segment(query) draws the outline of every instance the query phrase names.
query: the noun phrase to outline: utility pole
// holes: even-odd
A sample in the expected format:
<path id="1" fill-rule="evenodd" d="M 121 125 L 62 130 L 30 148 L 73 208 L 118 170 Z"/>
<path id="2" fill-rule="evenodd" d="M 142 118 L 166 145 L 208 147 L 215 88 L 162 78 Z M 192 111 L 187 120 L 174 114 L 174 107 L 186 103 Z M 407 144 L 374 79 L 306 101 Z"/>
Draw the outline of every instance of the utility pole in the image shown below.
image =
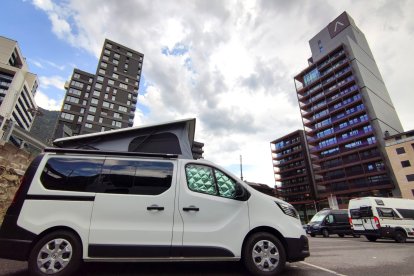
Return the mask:
<path id="1" fill-rule="evenodd" d="M 243 176 L 242 165 L 242 155 L 240 155 L 240 168 L 241 178 L 240 176 L 241 180 L 243 180 Z"/>

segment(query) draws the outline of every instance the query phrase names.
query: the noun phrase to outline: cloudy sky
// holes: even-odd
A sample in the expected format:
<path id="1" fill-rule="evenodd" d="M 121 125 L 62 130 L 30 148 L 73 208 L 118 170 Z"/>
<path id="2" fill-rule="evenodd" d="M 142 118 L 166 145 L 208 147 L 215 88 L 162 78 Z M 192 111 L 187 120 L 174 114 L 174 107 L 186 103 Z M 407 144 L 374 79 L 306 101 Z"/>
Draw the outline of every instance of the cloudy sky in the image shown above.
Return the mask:
<path id="1" fill-rule="evenodd" d="M 243 173 L 246 180 L 274 185 L 270 146 L 270 141 L 302 127 L 294 86 L 293 77 L 307 66 L 307 60 L 311 55 L 307 41 L 345 10 L 349 13 L 366 36 L 405 130 L 414 129 L 413 111 L 414 95 L 410 80 L 414 71 L 414 19 L 412 15 L 414 1 L 383 0 L 379 1 L 334 1 L 265 0 L 261 1 L 239 0 L 189 0 L 185 1 L 141 0 L 69 0 L 63 1 L 41 0 L 2 0 L 1 35 L 17 40 L 32 72 L 38 74 L 41 83 L 36 98 L 38 106 L 59 111 L 64 94 L 63 85 L 75 67 L 95 74 L 98 59 L 105 37 L 144 53 L 143 78 L 140 85 L 137 110 L 134 126 L 193 117 L 197 118 L 196 140 L 204 142 L 205 158 L 224 166 L 239 176 L 239 155 L 243 156 Z"/>

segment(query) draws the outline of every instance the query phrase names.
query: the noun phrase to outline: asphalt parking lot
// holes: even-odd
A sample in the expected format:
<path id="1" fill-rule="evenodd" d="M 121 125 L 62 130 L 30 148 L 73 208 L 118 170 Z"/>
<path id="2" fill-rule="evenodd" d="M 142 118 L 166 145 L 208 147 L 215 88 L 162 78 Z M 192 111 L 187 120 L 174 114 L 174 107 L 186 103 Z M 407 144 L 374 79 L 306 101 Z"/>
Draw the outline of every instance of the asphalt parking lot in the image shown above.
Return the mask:
<path id="1" fill-rule="evenodd" d="M 310 238 L 311 256 L 302 262 L 288 264 L 282 276 L 317 276 L 341 275 L 351 276 L 368 275 L 385 276 L 414 275 L 414 241 L 410 241 L 404 244 L 398 244 L 390 240 L 380 240 L 376 242 L 368 242 L 364 237 L 358 238 L 347 237 L 343 238 L 333 236 L 329 238 L 316 237 Z M 213 263 L 100 263 L 85 263 L 78 275 L 203 275 L 249 275 L 240 263 L 218 263 Z M 0 259 L 0 275 L 22 276 L 27 274 L 27 263 Z"/>

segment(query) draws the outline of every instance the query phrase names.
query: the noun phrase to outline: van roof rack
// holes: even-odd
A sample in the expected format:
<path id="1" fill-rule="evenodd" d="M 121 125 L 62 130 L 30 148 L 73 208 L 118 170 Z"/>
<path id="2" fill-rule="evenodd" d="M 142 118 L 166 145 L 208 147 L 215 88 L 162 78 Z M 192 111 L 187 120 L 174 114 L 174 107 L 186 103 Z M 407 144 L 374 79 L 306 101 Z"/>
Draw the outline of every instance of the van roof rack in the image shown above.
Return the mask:
<path id="1" fill-rule="evenodd" d="M 114 151 L 92 150 L 80 149 L 64 148 L 46 148 L 42 151 L 47 152 L 61 153 L 63 154 L 67 153 L 78 154 L 89 154 L 100 155 L 121 156 L 134 156 L 145 157 L 162 158 L 173 159 L 178 158 L 178 154 L 157 153 L 137 152 L 122 152 Z"/>

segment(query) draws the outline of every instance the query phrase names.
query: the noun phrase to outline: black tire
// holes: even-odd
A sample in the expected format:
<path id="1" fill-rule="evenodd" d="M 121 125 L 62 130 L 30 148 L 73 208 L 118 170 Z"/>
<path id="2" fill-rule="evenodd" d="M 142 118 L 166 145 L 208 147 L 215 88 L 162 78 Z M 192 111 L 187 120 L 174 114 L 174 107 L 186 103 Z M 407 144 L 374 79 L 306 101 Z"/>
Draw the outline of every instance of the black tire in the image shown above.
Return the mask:
<path id="1" fill-rule="evenodd" d="M 279 239 L 273 235 L 269 233 L 264 232 L 260 232 L 252 235 L 248 238 L 243 249 L 242 255 L 242 259 L 245 266 L 249 272 L 253 275 L 268 276 L 272 275 L 276 275 L 284 269 L 286 261 L 286 256 L 285 249 Z"/>
<path id="2" fill-rule="evenodd" d="M 41 238 L 32 249 L 29 256 L 28 265 L 30 275 L 42 276 L 51 275 L 57 276 L 74 275 L 80 266 L 82 261 L 82 245 L 78 237 L 70 231 L 61 230 L 50 233 Z M 43 265 L 38 265 L 38 260 L 44 260 Z M 50 274 L 45 272 L 49 270 Z"/>
<path id="3" fill-rule="evenodd" d="M 328 238 L 329 236 L 329 232 L 325 227 L 322 231 L 322 233 L 323 237 Z"/>
<path id="4" fill-rule="evenodd" d="M 377 238 L 376 236 L 366 235 L 365 237 L 369 240 L 367 241 L 374 242 L 378 239 Z"/>
<path id="5" fill-rule="evenodd" d="M 311 237 L 315 237 L 315 234 L 311 233 L 313 234 L 310 234 Z"/>
<path id="6" fill-rule="evenodd" d="M 406 241 L 406 234 L 401 230 L 397 230 L 396 232 L 395 230 L 394 238 L 397 243 L 405 243 Z"/>
<path id="7" fill-rule="evenodd" d="M 343 234 L 339 234 L 337 235 L 342 238 L 346 235 Z"/>

